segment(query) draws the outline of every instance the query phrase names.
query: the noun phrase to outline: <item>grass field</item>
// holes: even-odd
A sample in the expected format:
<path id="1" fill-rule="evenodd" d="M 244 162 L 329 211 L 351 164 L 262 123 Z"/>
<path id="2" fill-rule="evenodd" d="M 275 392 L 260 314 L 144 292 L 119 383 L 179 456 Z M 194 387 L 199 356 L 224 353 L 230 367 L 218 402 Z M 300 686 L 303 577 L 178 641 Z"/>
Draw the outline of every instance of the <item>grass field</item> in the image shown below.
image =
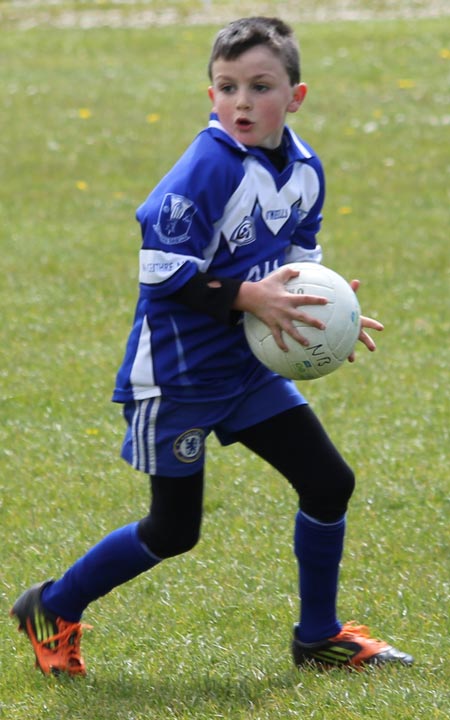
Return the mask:
<path id="1" fill-rule="evenodd" d="M 0 516 L 2 529 L 0 583 L 0 717 L 10 720 L 157 720 L 226 719 L 281 720 L 296 717 L 324 720 L 450 718 L 450 664 L 449 403 L 449 241 L 450 74 L 449 17 L 391 19 L 386 11 L 396 3 L 355 3 L 360 10 L 378 8 L 374 19 L 327 21 L 325 1 L 323 22 L 296 22 L 310 95 L 291 125 L 318 150 L 327 172 L 328 188 L 322 239 L 326 263 L 347 277 L 360 277 L 362 310 L 386 323 L 376 355 L 359 352 L 356 364 L 302 388 L 357 474 L 358 486 L 351 506 L 339 604 L 342 620 L 354 618 L 417 657 L 412 669 L 389 668 L 364 673 L 297 671 L 291 665 L 289 646 L 292 624 L 297 619 L 296 570 L 291 545 L 295 499 L 283 479 L 240 447 L 222 449 L 213 438 L 209 445 L 203 540 L 191 554 L 167 562 L 91 606 L 84 619 L 95 627 L 82 641 L 89 674 L 85 680 L 48 679 L 33 670 L 31 648 L 7 615 L 13 600 L 28 584 L 56 575 L 108 531 L 140 517 L 147 510 L 147 481 L 118 459 L 123 429 L 120 409 L 109 401 L 134 310 L 139 234 L 133 211 L 208 119 L 206 61 L 216 26 L 182 22 L 178 3 L 178 23 L 149 27 L 76 27 L 54 22 L 62 8 L 56 4 L 0 2 L 0 309 Z M 117 10 L 116 3 L 64 3 L 72 12 Z M 282 12 L 282 3 L 265 3 L 264 11 Z"/>

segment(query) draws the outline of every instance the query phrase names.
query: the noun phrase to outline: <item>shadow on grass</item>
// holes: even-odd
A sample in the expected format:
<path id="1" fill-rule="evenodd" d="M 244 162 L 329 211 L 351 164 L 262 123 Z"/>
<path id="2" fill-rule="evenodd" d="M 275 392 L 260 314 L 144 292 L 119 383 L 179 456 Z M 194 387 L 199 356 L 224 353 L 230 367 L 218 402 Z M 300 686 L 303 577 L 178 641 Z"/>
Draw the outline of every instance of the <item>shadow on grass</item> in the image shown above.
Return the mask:
<path id="1" fill-rule="evenodd" d="M 300 680 L 295 668 L 271 675 L 250 676 L 251 668 L 245 677 L 234 676 L 230 673 L 219 676 L 215 673 L 200 676 L 193 671 L 188 677 L 186 667 L 180 677 L 149 676 L 119 673 L 116 678 L 98 676 L 93 673 L 84 679 L 59 678 L 54 685 L 56 704 L 60 711 L 63 705 L 67 717 L 75 717 L 80 720 L 109 720 L 113 717 L 118 720 L 133 718 L 137 720 L 144 717 L 159 718 L 193 718 L 209 720 L 213 717 L 240 718 L 253 709 L 274 707 L 286 692 L 292 697 Z"/>
<path id="2" fill-rule="evenodd" d="M 309 717 L 316 706 L 319 698 L 324 710 L 334 710 L 337 697 L 354 695 L 357 703 L 371 700 L 375 685 L 396 687 L 400 681 L 408 685 L 412 678 L 410 669 L 396 667 L 372 668 L 363 673 L 336 668 L 325 672 L 313 667 L 307 667 L 300 672 L 296 668 L 275 663 L 280 670 L 272 673 L 260 672 L 250 664 L 244 669 L 222 667 L 222 673 L 214 669 L 207 673 L 197 673 L 194 664 L 191 672 L 184 666 L 178 676 L 167 677 L 134 669 L 123 670 L 114 678 L 93 673 L 84 680 L 64 678 L 57 683 L 58 708 L 65 706 L 65 716 L 82 720 L 110 720 L 111 716 L 118 720 L 142 720 L 147 717 L 156 720 L 170 718 L 208 720 L 216 717 L 237 719 L 254 716 L 255 711 L 262 718 L 284 718 L 293 711 L 305 713 Z"/>

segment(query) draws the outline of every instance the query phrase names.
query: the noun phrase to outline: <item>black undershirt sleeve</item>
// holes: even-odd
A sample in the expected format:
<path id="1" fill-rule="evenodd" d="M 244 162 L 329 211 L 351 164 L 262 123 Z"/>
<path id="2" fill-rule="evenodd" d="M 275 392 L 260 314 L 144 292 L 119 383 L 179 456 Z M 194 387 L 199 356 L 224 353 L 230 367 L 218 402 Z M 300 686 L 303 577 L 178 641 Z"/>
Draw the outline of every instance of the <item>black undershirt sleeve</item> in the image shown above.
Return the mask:
<path id="1" fill-rule="evenodd" d="M 232 278 L 218 278 L 206 273 L 198 272 L 187 281 L 181 288 L 171 295 L 171 299 L 177 301 L 195 311 L 207 314 L 225 325 L 236 325 L 241 315 L 240 311 L 233 310 L 232 306 L 243 281 Z"/>

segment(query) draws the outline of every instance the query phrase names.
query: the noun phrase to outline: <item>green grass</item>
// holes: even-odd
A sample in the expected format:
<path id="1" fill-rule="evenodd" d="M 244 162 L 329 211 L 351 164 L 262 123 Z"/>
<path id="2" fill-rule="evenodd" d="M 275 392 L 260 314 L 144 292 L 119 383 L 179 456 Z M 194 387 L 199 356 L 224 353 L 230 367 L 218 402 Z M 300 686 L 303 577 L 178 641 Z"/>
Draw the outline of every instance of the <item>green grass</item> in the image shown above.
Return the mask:
<path id="1" fill-rule="evenodd" d="M 91 606 L 84 618 L 95 626 L 82 640 L 89 673 L 86 680 L 48 679 L 33 671 L 29 645 L 7 616 L 12 601 L 30 583 L 57 574 L 108 531 L 141 516 L 147 508 L 147 480 L 118 459 L 123 427 L 119 408 L 108 401 L 134 310 L 139 234 L 133 211 L 208 119 L 205 63 L 216 27 L 180 26 L 140 29 L 20 29 L 10 20 L 0 30 L 0 241 L 2 276 L 0 284 L 0 469 L 2 546 L 0 580 L 0 716 L 6 719 L 109 720 L 246 718 L 280 720 L 295 717 L 326 719 L 439 720 L 449 717 L 449 546 L 448 411 L 449 257 L 448 235 L 449 77 L 448 19 L 297 24 L 309 97 L 291 125 L 320 152 L 327 172 L 328 190 L 322 239 L 326 262 L 344 275 L 363 279 L 360 295 L 363 310 L 386 323 L 375 356 L 360 351 L 356 365 L 302 388 L 358 475 L 358 486 L 351 506 L 340 597 L 340 616 L 366 622 L 379 634 L 416 655 L 415 667 L 362 673 L 295 671 L 289 656 L 290 632 L 297 615 L 296 572 L 291 543 L 295 498 L 282 479 L 239 446 L 225 449 L 210 440 L 203 540 L 190 555 L 171 560 Z M 0 3 L 1 13 L 13 12 L 11 3 Z"/>

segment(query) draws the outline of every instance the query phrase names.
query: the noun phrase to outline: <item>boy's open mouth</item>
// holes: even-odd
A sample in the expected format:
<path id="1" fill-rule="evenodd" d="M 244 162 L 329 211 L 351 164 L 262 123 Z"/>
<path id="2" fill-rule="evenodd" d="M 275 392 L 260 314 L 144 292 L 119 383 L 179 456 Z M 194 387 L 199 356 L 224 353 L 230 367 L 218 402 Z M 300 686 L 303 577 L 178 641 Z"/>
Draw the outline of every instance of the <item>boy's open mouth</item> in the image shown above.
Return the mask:
<path id="1" fill-rule="evenodd" d="M 236 124 L 239 128 L 243 129 L 247 129 L 252 126 L 252 122 L 246 118 L 239 118 L 236 120 Z"/>

